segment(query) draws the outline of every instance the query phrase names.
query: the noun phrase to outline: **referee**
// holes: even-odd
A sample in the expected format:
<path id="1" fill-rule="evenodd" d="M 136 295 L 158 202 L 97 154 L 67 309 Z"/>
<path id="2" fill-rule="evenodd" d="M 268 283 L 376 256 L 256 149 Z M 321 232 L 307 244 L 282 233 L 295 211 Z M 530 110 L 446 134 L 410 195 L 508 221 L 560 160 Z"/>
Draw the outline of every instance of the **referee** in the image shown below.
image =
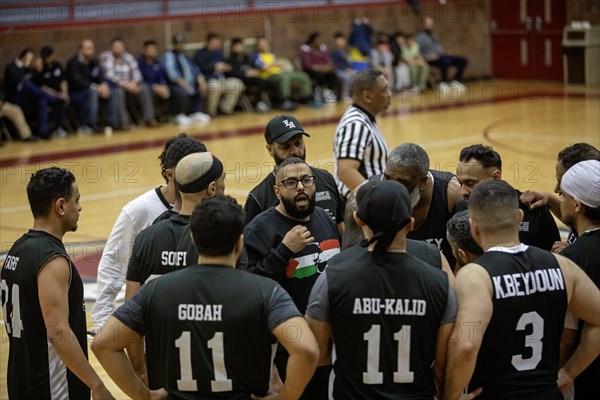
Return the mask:
<path id="1" fill-rule="evenodd" d="M 346 110 L 339 123 L 335 133 L 334 141 L 335 171 L 334 175 L 339 189 L 342 196 L 347 197 L 350 192 L 371 176 L 383 173 L 388 155 L 388 144 L 376 124 L 376 116 L 389 108 L 391 100 L 391 91 L 387 80 L 381 71 L 373 69 L 368 69 L 358 73 L 354 78 L 352 84 L 352 93 L 353 105 Z"/>

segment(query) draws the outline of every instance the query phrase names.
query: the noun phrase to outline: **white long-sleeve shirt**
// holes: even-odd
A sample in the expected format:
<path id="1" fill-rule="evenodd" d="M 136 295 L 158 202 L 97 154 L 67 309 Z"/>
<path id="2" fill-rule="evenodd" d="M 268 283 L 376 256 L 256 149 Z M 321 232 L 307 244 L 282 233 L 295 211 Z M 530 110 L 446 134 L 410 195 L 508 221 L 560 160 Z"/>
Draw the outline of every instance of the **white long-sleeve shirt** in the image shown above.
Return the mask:
<path id="1" fill-rule="evenodd" d="M 123 207 L 114 225 L 105 247 L 98 267 L 97 286 L 97 298 L 92 310 L 92 320 L 98 330 L 115 310 L 115 300 L 126 281 L 126 273 L 134 242 L 140 231 L 149 226 L 162 213 L 171 207 L 162 194 L 159 187 L 143 194 L 131 201 Z"/>

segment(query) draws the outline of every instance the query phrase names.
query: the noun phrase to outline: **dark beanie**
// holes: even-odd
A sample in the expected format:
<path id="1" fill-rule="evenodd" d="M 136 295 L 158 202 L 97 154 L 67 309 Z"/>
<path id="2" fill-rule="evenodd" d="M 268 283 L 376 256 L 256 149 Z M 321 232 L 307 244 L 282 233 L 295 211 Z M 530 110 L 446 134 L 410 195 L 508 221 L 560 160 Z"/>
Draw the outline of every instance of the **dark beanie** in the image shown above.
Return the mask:
<path id="1" fill-rule="evenodd" d="M 376 263 L 380 264 L 384 262 L 386 258 L 387 249 L 394 239 L 397 233 L 409 223 L 411 217 L 412 209 L 409 194 L 405 186 L 398 182 L 391 180 L 386 180 L 373 185 L 365 184 L 368 191 L 357 200 L 358 209 L 357 216 L 373 231 L 374 235 L 369 241 L 369 244 L 376 243 L 373 253 L 373 257 Z"/>

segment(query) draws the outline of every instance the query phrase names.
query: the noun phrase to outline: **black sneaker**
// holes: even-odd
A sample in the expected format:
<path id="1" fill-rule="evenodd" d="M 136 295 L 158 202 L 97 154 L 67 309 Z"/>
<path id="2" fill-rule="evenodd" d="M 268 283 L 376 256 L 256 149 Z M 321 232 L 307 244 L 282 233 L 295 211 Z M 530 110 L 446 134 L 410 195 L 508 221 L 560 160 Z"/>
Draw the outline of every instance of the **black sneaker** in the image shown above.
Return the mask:
<path id="1" fill-rule="evenodd" d="M 39 138 L 33 135 L 30 136 L 22 140 L 24 142 L 36 142 L 38 139 Z"/>

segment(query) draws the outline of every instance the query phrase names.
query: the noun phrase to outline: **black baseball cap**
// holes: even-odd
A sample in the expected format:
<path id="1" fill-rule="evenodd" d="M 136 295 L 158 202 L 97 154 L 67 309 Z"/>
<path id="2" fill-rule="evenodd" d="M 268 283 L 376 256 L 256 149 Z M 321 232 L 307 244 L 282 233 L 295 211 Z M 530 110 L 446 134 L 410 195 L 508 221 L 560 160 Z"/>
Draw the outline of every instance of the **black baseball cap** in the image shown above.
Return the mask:
<path id="1" fill-rule="evenodd" d="M 310 135 L 306 133 L 298 120 L 294 117 L 290 115 L 279 115 L 270 120 L 265 129 L 265 139 L 268 144 L 271 144 L 274 140 L 278 143 L 285 143 L 295 136 L 302 134 L 310 138 Z"/>
<path id="2" fill-rule="evenodd" d="M 375 234 L 380 233 L 387 235 L 393 236 L 408 224 L 410 220 L 412 212 L 410 197 L 408 191 L 404 185 L 396 181 L 390 180 L 385 180 L 370 185 L 367 183 L 361 187 L 365 193 L 359 197 L 357 192 L 358 213 L 358 217 L 372 229 Z"/>

